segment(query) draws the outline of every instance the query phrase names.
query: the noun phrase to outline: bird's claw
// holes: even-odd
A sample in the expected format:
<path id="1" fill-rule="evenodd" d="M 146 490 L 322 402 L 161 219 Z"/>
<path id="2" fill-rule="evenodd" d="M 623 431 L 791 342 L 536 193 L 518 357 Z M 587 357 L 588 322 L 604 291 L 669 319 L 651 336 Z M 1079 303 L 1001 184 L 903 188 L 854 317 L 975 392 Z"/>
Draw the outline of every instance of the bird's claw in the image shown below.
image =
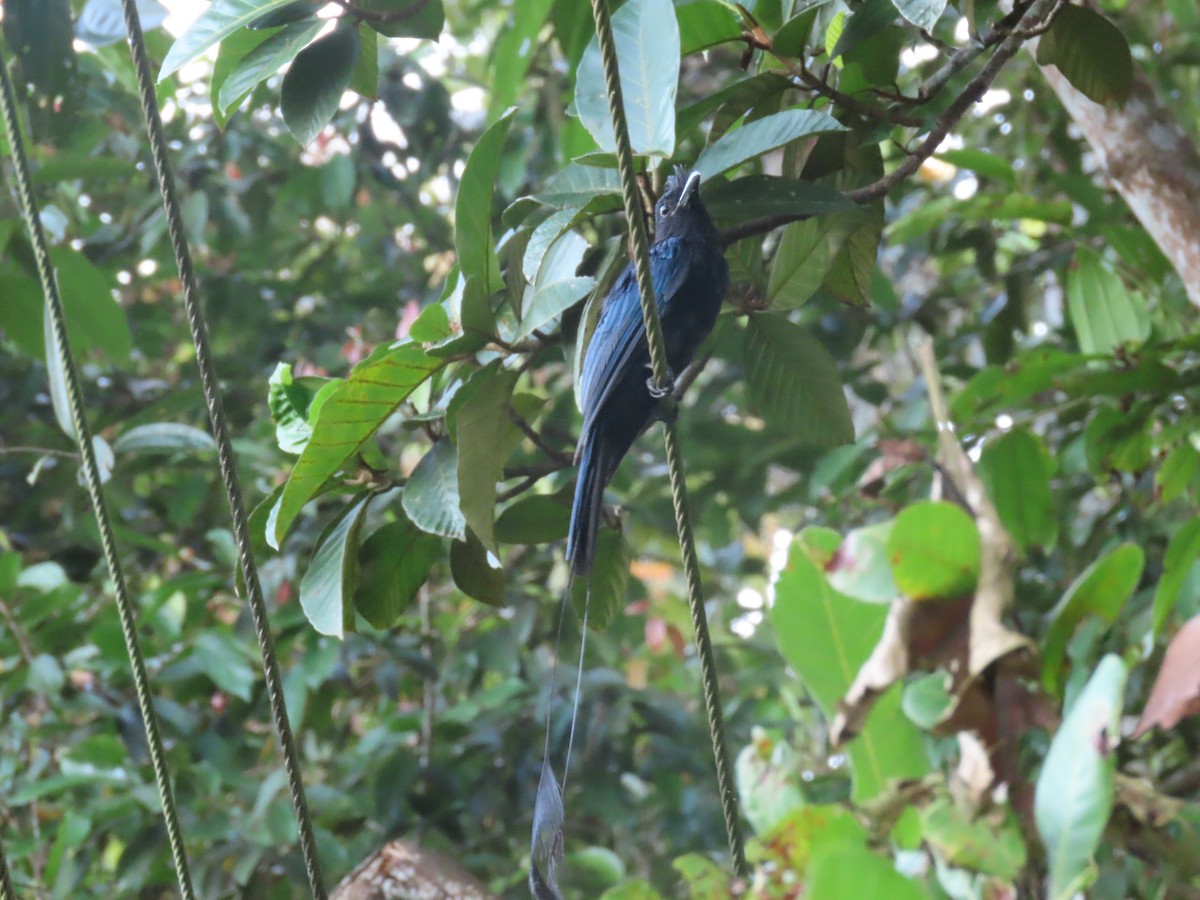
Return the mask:
<path id="1" fill-rule="evenodd" d="M 656 383 L 653 375 L 647 378 L 646 383 L 647 390 L 652 398 L 659 400 L 673 393 L 675 380 L 674 373 L 668 368 L 665 384 L 660 388 Z"/>

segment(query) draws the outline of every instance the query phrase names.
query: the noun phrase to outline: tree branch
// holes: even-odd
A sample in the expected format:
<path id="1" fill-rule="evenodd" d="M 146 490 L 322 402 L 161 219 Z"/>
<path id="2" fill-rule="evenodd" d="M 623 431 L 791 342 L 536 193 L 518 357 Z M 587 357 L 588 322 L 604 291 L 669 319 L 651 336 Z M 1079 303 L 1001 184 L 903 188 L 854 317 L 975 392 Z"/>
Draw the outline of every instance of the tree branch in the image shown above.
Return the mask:
<path id="1" fill-rule="evenodd" d="M 899 166 L 879 180 L 846 194 L 855 203 L 864 204 L 882 198 L 914 173 L 937 149 L 952 129 L 972 106 L 982 97 L 1004 66 L 1019 50 L 1027 38 L 1025 33 L 1014 29 L 1006 35 L 987 63 L 939 117 L 925 139 Z M 782 225 L 808 218 L 806 214 L 768 216 L 747 222 L 721 232 L 725 246 L 743 238 L 766 233 Z M 1037 25 L 1056 8 L 1058 0 L 1035 0 L 1017 21 L 1030 21 Z"/>

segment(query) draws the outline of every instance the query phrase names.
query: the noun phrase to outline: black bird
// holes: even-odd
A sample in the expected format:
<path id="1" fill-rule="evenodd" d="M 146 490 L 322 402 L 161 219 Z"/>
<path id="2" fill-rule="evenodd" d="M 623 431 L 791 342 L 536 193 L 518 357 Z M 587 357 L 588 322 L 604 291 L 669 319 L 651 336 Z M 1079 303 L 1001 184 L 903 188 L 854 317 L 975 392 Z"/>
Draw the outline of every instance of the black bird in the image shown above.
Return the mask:
<path id="1" fill-rule="evenodd" d="M 632 444 L 654 416 L 661 397 L 655 391 L 634 266 L 628 264 L 607 296 L 581 368 L 580 396 L 584 421 L 576 456 L 579 467 L 566 553 L 574 575 L 586 575 L 593 564 L 603 493 Z M 676 167 L 655 207 L 656 238 L 649 251 L 656 303 L 661 319 L 671 373 L 682 372 L 713 327 L 729 280 L 721 239 L 699 195 L 700 173 Z"/>

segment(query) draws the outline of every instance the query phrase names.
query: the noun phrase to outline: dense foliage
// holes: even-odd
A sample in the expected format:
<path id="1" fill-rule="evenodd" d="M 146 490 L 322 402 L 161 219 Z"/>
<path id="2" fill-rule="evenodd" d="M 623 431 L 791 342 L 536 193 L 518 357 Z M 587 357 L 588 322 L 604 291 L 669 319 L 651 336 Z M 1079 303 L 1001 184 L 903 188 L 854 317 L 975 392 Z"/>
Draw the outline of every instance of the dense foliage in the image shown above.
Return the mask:
<path id="1" fill-rule="evenodd" d="M 929 1 L 632 0 L 612 4 L 630 128 L 648 198 L 677 161 L 702 171 L 704 200 L 728 238 L 733 287 L 700 363 L 680 378 L 680 434 L 753 875 L 730 876 L 659 429 L 643 436 L 615 480 L 593 581 L 578 733 L 566 791 L 567 895 L 625 897 L 1068 896 L 1087 884 L 1095 897 L 1184 896 L 1200 876 L 1195 673 L 1200 584 L 1196 312 L 1169 260 L 1114 193 L 1037 66 L 1054 65 L 1086 96 L 1119 109 L 1139 73 L 1195 138 L 1199 15 L 1188 0 L 1153 8 Z M 609 283 L 628 259 L 607 97 L 588 3 L 550 0 L 217 0 L 183 36 L 147 31 L 240 466 L 324 867 L 333 879 L 395 835 L 448 851 L 499 894 L 522 896 L 547 710 L 552 758 L 562 761 L 571 720 L 565 671 L 551 684 L 578 416 L 572 374 Z M 38 190 L 142 631 L 197 888 L 202 896 L 297 897 L 305 880 L 230 529 L 117 5 L 107 0 L 4 0 L 5 55 L 19 73 Z M 0 216 L 0 836 L 22 896 L 160 896 L 174 884 L 116 611 L 58 391 L 48 383 L 40 285 L 15 200 L 4 193 Z M 980 75 L 995 55 L 1037 37 L 988 82 Z M 561 655 L 578 654 L 579 619 L 567 613 Z"/>

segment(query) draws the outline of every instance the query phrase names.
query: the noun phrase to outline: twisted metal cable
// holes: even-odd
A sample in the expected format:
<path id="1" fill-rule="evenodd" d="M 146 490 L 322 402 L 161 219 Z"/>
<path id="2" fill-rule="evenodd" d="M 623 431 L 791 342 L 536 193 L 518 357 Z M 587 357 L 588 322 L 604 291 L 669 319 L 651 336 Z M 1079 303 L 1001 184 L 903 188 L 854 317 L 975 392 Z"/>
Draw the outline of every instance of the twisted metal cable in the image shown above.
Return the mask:
<path id="1" fill-rule="evenodd" d="M 227 498 L 254 627 L 261 655 L 269 704 L 284 764 L 299 834 L 300 846 L 310 890 L 315 900 L 325 900 L 327 895 L 322 876 L 315 837 L 308 809 L 297 750 L 285 704 L 283 685 L 256 563 L 229 430 L 212 356 L 193 263 L 185 234 L 180 204 L 170 163 L 149 60 L 135 0 L 121 0 L 141 104 L 171 242 L 181 282 L 184 302 L 213 435 L 217 445 L 219 466 Z"/>
<path id="2" fill-rule="evenodd" d="M 700 570 L 691 523 L 682 456 L 673 417 L 669 412 L 664 421 L 665 445 L 678 535 L 688 587 L 689 604 L 702 675 L 704 703 L 708 721 L 724 821 L 735 872 L 744 878 L 748 873 L 739 816 L 738 799 L 725 737 L 716 664 L 707 622 Z M 622 95 L 616 50 L 606 0 L 591 0 L 596 33 L 602 58 L 626 215 L 634 252 L 634 259 L 643 317 L 656 387 L 667 388 L 670 379 L 665 345 L 651 277 L 648 236 L 634 174 L 632 153 Z"/>
<path id="3" fill-rule="evenodd" d="M 61 362 L 72 423 L 82 460 L 87 488 L 98 526 L 103 551 L 115 595 L 122 632 L 128 652 L 137 701 L 147 738 L 149 753 L 160 798 L 171 853 L 182 895 L 187 900 L 195 897 L 157 717 L 152 705 L 151 687 L 139 641 L 133 605 L 117 551 L 109 512 L 103 491 L 90 428 L 85 413 L 77 368 L 70 345 L 63 308 L 36 202 L 18 119 L 15 95 L 4 55 L 0 50 L 0 103 L 5 130 L 12 155 L 21 213 L 33 248 L 38 274 L 45 297 L 56 352 Z M 15 897 L 5 869 L 0 886 L 3 897 Z"/>

